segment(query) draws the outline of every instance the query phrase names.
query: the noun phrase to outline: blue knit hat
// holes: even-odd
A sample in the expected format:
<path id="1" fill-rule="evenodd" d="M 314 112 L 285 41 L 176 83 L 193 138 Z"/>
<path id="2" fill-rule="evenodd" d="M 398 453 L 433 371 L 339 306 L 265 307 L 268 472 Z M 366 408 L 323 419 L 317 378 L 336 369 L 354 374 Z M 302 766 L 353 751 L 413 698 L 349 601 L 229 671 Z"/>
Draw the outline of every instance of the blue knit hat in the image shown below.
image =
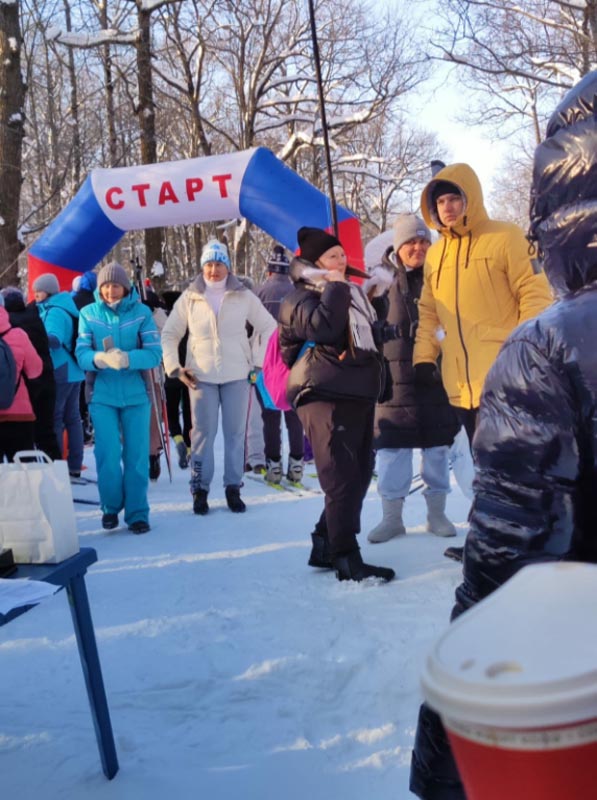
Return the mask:
<path id="1" fill-rule="evenodd" d="M 214 239 L 207 242 L 202 251 L 200 262 L 200 266 L 202 267 L 209 262 L 221 262 L 230 270 L 230 261 L 226 245 Z"/>

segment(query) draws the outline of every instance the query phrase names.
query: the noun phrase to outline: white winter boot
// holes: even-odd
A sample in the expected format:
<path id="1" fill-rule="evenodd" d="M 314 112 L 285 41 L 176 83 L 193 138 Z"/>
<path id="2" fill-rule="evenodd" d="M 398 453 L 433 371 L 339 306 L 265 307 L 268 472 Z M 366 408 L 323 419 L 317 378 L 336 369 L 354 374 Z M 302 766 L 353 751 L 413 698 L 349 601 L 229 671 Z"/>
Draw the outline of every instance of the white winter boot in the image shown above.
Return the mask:
<path id="1" fill-rule="evenodd" d="M 454 526 L 446 516 L 445 513 L 446 499 L 447 495 L 443 493 L 435 493 L 425 495 L 428 510 L 427 517 L 427 531 L 441 537 L 452 537 L 456 535 L 456 530 Z"/>
<path id="2" fill-rule="evenodd" d="M 297 483 L 301 483 L 303 476 L 304 467 L 303 466 L 303 459 L 296 459 L 289 455 L 288 464 L 288 468 L 286 476 L 289 481 Z"/>
<path id="3" fill-rule="evenodd" d="M 282 464 L 281 460 L 277 461 L 271 459 L 267 459 L 267 463 L 265 475 L 265 482 L 277 484 L 281 483 L 282 477 Z"/>
<path id="4" fill-rule="evenodd" d="M 382 497 L 383 520 L 368 534 L 368 541 L 372 543 L 380 543 L 385 542 L 397 536 L 402 536 L 406 534 L 406 530 L 403 523 L 402 514 L 404 502 L 404 498 L 388 499 Z"/>

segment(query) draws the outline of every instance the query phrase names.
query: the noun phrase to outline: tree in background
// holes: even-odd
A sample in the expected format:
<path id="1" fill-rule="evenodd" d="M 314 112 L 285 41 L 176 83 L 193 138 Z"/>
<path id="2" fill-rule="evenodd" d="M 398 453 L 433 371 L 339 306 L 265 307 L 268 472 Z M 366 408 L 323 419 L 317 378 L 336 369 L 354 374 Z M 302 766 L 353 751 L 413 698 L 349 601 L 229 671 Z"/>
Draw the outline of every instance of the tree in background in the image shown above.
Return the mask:
<path id="1" fill-rule="evenodd" d="M 306 5 L 302 0 L 79 0 L 22 0 L 28 73 L 31 77 L 28 108 L 31 127 L 20 216 L 37 235 L 73 197 L 87 173 L 96 166 L 124 166 L 223 153 L 264 145 L 324 192 L 328 190 Z M 404 102 L 426 76 L 425 56 L 415 44 L 417 20 L 412 15 L 374 13 L 364 0 L 325 0 L 316 9 L 337 199 L 366 220 L 365 236 L 384 228 L 397 208 L 411 207 L 423 166 L 437 153 L 432 140 L 403 113 Z M 238 272 L 258 273 L 272 247 L 267 235 L 242 221 L 229 220 L 220 225 L 176 226 L 163 231 L 169 285 L 181 285 L 195 272 L 198 253 L 204 238 L 215 233 L 228 239 Z M 117 247 L 122 263 L 140 252 L 146 265 L 161 258 L 142 232 L 128 233 Z"/>
<path id="2" fill-rule="evenodd" d="M 18 232 L 18 225 L 22 177 L 22 147 L 25 125 L 25 115 L 24 104 L 26 88 L 21 72 L 21 54 L 20 7 L 18 2 L 6 2 L 0 0 L 0 182 L 2 188 L 0 194 L 0 284 L 16 283 L 18 272 L 18 255 L 21 248 Z"/>

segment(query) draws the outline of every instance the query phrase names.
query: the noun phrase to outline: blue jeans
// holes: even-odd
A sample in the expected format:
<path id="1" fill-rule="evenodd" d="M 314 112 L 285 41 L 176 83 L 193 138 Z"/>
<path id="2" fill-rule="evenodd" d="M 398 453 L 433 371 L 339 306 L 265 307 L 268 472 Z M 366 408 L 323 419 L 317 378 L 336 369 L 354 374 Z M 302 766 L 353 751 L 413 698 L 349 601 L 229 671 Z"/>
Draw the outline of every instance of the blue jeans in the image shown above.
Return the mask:
<path id="1" fill-rule="evenodd" d="M 398 449 L 381 449 L 377 451 L 376 459 L 378 478 L 378 493 L 387 500 L 403 498 L 408 495 L 413 477 L 413 450 L 404 448 Z M 441 493 L 446 495 L 450 490 L 449 467 L 449 447 L 444 446 L 421 449 L 421 476 L 425 485 L 423 494 Z"/>
<path id="2" fill-rule="evenodd" d="M 222 384 L 199 382 L 196 389 L 190 389 L 190 397 L 192 417 L 191 444 L 191 459 L 192 473 L 190 483 L 193 494 L 200 489 L 208 491 L 214 475 L 214 443 L 218 427 L 218 419 L 220 406 L 222 413 L 222 425 L 224 437 L 224 486 L 240 486 L 244 475 L 244 448 L 250 385 L 247 380 L 243 379 Z"/>
<path id="3" fill-rule="evenodd" d="M 72 472 L 80 472 L 83 462 L 83 451 L 84 447 L 83 432 L 79 402 L 80 388 L 81 382 L 56 383 L 56 397 L 54 409 L 54 429 L 59 448 L 62 452 L 63 438 L 63 431 L 67 430 L 68 440 L 68 469 Z"/>

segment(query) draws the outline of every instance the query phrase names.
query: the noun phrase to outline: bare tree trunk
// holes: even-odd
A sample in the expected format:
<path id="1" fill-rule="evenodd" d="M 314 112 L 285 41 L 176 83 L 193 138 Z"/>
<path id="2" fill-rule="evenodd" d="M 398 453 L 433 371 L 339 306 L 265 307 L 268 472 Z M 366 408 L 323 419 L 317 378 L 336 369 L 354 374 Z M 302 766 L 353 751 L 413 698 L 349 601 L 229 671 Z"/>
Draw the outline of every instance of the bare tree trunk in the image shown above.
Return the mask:
<path id="1" fill-rule="evenodd" d="M 81 182 L 81 141 L 77 76 L 75 64 L 74 52 L 72 48 L 68 48 L 68 71 L 71 88 L 71 94 L 70 109 L 73 122 L 72 161 L 72 168 L 71 172 L 72 180 L 72 190 L 77 191 Z M 63 0 L 65 13 L 66 29 L 68 32 L 72 31 L 71 11 L 69 0 Z"/>
<path id="2" fill-rule="evenodd" d="M 118 164 L 118 138 L 116 130 L 114 98 L 114 83 L 112 59 L 110 44 L 107 41 L 103 46 L 102 60 L 104 73 L 106 114 L 108 134 L 109 166 L 115 168 Z M 106 31 L 109 27 L 109 23 L 107 9 L 107 2 L 104 0 L 99 7 L 99 16 L 101 28 Z"/>
<path id="3" fill-rule="evenodd" d="M 20 198 L 22 183 L 22 145 L 24 134 L 24 104 L 26 88 L 21 77 L 21 36 L 19 20 L 19 2 L 5 4 L 0 0 L 0 85 L 2 89 L 0 96 L 0 185 L 3 189 L 0 193 L 0 284 L 17 284 L 18 266 L 17 261 L 20 249 L 18 237 L 18 225 Z"/>
<path id="4" fill-rule="evenodd" d="M 151 58 L 151 11 L 145 10 L 138 4 L 139 37 L 137 45 L 137 58 L 139 101 L 138 113 L 141 138 L 141 164 L 153 164 L 157 162 L 157 148 L 155 118 L 155 106 L 153 98 L 153 84 Z M 148 273 L 155 261 L 163 262 L 162 245 L 163 237 L 161 228 L 145 229 L 145 250 L 146 268 Z"/>

